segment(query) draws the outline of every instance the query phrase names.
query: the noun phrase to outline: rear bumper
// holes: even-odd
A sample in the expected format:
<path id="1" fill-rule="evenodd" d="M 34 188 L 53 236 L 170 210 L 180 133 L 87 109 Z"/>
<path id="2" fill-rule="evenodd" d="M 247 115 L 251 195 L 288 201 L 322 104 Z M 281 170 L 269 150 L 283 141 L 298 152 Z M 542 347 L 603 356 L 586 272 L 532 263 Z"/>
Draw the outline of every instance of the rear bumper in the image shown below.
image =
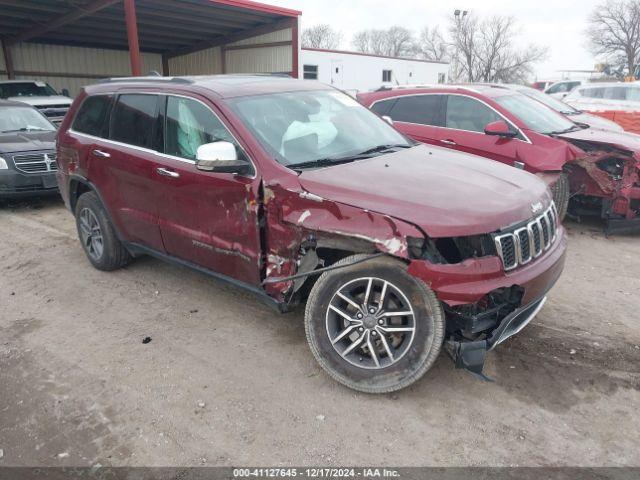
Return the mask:
<path id="1" fill-rule="evenodd" d="M 26 174 L 13 170 L 4 170 L 0 172 L 0 198 L 15 198 L 41 195 L 58 194 L 58 187 L 55 172 L 40 174 Z"/>

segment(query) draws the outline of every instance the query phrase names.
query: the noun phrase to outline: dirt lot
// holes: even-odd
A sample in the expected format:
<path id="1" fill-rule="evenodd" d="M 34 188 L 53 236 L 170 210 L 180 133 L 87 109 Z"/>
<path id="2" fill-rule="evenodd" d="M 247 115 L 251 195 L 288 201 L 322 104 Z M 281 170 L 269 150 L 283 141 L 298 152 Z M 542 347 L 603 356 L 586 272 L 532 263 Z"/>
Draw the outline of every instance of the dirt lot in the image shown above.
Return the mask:
<path id="1" fill-rule="evenodd" d="M 318 367 L 306 345 L 301 312 L 280 316 L 249 294 L 191 271 L 146 257 L 115 273 L 96 272 L 88 263 L 77 240 L 73 219 L 58 200 L 0 207 L 0 432 L 1 466 L 16 465 L 264 465 L 639 465 L 640 413 L 640 237 L 603 238 L 595 226 L 570 224 L 570 250 L 565 274 L 534 323 L 490 354 L 486 371 L 496 383 L 483 383 L 452 367 L 451 361 L 442 355 L 433 370 L 413 387 L 393 395 L 375 396 L 356 393 L 336 384 Z"/>

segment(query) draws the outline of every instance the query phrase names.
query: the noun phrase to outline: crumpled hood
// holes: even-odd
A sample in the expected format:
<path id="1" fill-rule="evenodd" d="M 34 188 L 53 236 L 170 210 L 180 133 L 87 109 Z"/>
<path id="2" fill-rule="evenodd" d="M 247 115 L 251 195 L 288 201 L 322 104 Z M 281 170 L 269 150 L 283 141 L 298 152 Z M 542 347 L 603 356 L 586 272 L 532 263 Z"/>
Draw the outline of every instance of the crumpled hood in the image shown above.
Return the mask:
<path id="1" fill-rule="evenodd" d="M 21 102 L 34 106 L 64 105 L 72 105 L 72 99 L 64 96 L 18 96 L 16 97 L 10 97 L 6 100 Z"/>
<path id="2" fill-rule="evenodd" d="M 619 125 L 612 121 L 602 117 L 584 112 L 570 115 L 568 117 L 571 121 L 579 123 L 587 124 L 593 129 L 603 130 L 613 132 L 623 133 L 624 129 Z"/>
<path id="3" fill-rule="evenodd" d="M 489 233 L 533 217 L 533 206 L 540 201 L 545 209 L 551 202 L 551 196 L 545 183 L 532 174 L 483 158 L 447 149 L 426 145 L 420 145 L 410 149 L 355 162 L 321 169 L 304 171 L 299 177 L 300 185 L 309 192 L 329 200 L 384 214 L 416 225 L 432 237 L 462 236 Z"/>
<path id="4" fill-rule="evenodd" d="M 26 132 L 0 133 L 0 154 L 39 150 L 55 150 L 55 143 L 56 131 L 48 132 Z"/>
<path id="5" fill-rule="evenodd" d="M 557 136 L 568 141 L 574 140 L 591 143 L 595 146 L 602 145 L 632 152 L 638 159 L 640 154 L 640 135 L 624 132 L 617 132 L 594 129 L 585 129 L 558 135 Z"/>

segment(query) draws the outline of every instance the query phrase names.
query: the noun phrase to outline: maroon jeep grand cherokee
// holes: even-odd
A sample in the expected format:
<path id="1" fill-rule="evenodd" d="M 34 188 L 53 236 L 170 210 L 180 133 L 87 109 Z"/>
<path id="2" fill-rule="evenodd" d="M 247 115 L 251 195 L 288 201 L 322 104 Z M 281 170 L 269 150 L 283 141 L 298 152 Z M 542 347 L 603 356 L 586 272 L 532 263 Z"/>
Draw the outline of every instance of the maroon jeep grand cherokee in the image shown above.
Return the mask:
<path id="1" fill-rule="evenodd" d="M 412 384 L 430 368 L 444 345 L 457 364 L 481 376 L 486 352 L 525 326 L 538 312 L 563 269 L 566 240 L 547 186 L 534 175 L 471 155 L 427 145 L 416 145 L 348 96 L 319 83 L 268 76 L 219 76 L 184 78 L 148 78 L 113 80 L 86 88 L 75 101 L 58 134 L 59 186 L 67 205 L 75 215 L 80 239 L 90 262 L 101 271 L 119 268 L 138 255 L 148 254 L 194 268 L 253 291 L 282 311 L 306 299 L 305 328 L 311 350 L 322 367 L 337 381 L 364 392 L 389 392 Z"/>

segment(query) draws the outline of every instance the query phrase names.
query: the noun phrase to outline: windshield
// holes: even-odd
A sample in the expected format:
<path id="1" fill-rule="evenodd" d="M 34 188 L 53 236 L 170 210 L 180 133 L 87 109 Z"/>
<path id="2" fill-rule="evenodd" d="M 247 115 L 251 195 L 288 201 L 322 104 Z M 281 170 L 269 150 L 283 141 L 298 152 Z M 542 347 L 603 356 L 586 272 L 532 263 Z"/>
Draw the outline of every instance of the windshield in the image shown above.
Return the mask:
<path id="1" fill-rule="evenodd" d="M 521 94 L 499 96 L 494 99 L 501 106 L 517 117 L 530 129 L 539 133 L 545 134 L 567 132 L 579 128 L 576 124 L 561 115 L 529 97 Z"/>
<path id="2" fill-rule="evenodd" d="M 413 143 L 351 97 L 337 91 L 305 91 L 236 98 L 229 103 L 243 121 L 252 131 L 265 149 L 271 153 L 279 163 L 292 168 L 324 161 L 328 163 L 336 163 L 384 153 L 389 148 L 405 148 L 413 145 Z"/>
<path id="3" fill-rule="evenodd" d="M 29 107 L 16 107 L 10 106 L 0 108 L 0 133 L 5 133 L 23 131 L 56 131 L 55 126 L 48 121 L 43 115 L 36 110 Z"/>
<path id="4" fill-rule="evenodd" d="M 525 87 L 517 88 L 517 91 L 544 104 L 550 108 L 566 115 L 578 114 L 580 111 L 557 99 L 536 89 Z"/>
<path id="5" fill-rule="evenodd" d="M 43 82 L 18 82 L 14 83 L 0 83 L 0 98 L 42 96 L 55 96 L 59 94 L 48 84 Z"/>

